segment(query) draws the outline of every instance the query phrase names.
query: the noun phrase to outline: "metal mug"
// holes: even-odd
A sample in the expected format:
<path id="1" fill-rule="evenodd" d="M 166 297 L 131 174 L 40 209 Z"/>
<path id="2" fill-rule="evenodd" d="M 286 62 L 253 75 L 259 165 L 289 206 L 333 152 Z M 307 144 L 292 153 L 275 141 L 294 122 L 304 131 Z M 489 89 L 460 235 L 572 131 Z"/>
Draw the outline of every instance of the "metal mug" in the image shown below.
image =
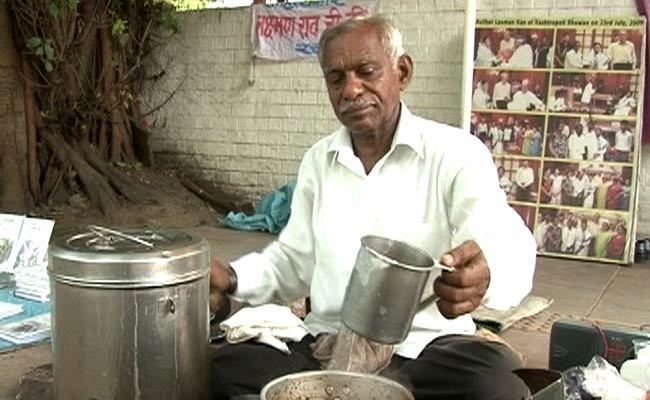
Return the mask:
<path id="1" fill-rule="evenodd" d="M 433 258 L 424 251 L 407 243 L 382 237 L 370 235 L 361 238 L 361 245 L 345 294 L 342 310 L 342 322 L 346 327 L 370 340 L 381 343 L 394 344 L 402 342 L 407 336 L 416 313 L 436 300 L 437 296 L 433 295 L 420 302 L 431 271 L 437 266 L 446 269 L 435 262 Z"/>

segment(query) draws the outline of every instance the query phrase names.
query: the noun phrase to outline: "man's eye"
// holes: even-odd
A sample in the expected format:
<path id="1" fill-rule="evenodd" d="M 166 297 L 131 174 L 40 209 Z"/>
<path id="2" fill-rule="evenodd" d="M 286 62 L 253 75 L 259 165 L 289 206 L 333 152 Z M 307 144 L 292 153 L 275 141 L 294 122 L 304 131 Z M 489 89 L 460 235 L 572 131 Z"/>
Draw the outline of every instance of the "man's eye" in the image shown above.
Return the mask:
<path id="1" fill-rule="evenodd" d="M 343 78 L 342 79 L 342 75 L 338 74 L 329 74 L 327 77 L 327 82 L 331 84 L 337 84 L 341 82 Z"/>
<path id="2" fill-rule="evenodd" d="M 374 68 L 370 67 L 366 67 L 359 70 L 359 74 L 363 76 L 370 76 L 374 74 L 376 70 Z"/>

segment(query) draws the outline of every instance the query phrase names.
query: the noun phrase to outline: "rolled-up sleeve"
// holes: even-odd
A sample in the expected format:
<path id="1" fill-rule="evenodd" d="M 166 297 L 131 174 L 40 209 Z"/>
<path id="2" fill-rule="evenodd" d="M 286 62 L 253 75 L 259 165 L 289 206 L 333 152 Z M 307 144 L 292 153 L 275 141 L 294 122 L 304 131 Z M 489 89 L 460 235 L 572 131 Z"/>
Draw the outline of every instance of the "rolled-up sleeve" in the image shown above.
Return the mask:
<path id="1" fill-rule="evenodd" d="M 235 299 L 254 305 L 259 305 L 270 302 L 287 302 L 303 297 L 308 294 L 314 267 L 314 238 L 312 226 L 312 215 L 314 195 L 314 174 L 309 151 L 301 163 L 291 205 L 291 215 L 287 224 L 277 239 L 261 252 L 248 254 L 230 263 L 238 277 L 237 289 L 233 296 Z"/>
<path id="2" fill-rule="evenodd" d="M 449 179 L 446 202 L 449 220 L 453 228 L 452 246 L 457 246 L 467 240 L 476 240 L 487 261 L 491 276 L 490 284 L 484 299 L 485 306 L 495 309 L 504 310 L 516 305 L 531 291 L 536 258 L 536 245 L 533 237 L 521 218 L 507 203 L 505 195 L 499 186 L 496 170 L 489 152 L 483 149 L 476 149 L 472 153 L 473 157 L 467 159 Z"/>

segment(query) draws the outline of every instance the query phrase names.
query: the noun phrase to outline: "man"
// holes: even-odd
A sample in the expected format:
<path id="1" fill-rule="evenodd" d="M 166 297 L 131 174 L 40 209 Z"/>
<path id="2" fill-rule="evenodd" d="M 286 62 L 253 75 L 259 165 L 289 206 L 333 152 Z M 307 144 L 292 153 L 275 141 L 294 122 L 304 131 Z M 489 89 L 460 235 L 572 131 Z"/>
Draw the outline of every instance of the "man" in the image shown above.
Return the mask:
<path id="1" fill-rule="evenodd" d="M 603 137 L 602 132 L 602 127 L 595 127 L 595 134 L 598 141 L 598 145 L 597 150 L 594 154 L 594 161 L 605 161 L 606 159 L 605 157 L 609 151 L 610 147 L 610 143 L 607 139 Z"/>
<path id="2" fill-rule="evenodd" d="M 538 252 L 545 252 L 544 242 L 546 235 L 547 229 L 550 225 L 549 218 L 548 214 L 542 213 L 541 217 L 541 221 L 535 226 L 534 235 L 535 240 L 537 245 Z"/>
<path id="3" fill-rule="evenodd" d="M 569 159 L 574 160 L 584 160 L 587 152 L 586 148 L 587 144 L 586 138 L 582 135 L 583 131 L 583 127 L 580 123 L 576 124 L 572 133 L 568 139 L 568 147 Z"/>
<path id="4" fill-rule="evenodd" d="M 497 56 L 502 63 L 508 63 L 513 54 L 515 47 L 515 38 L 511 37 L 511 32 L 505 29 L 504 36 L 500 42 L 499 49 Z"/>
<path id="5" fill-rule="evenodd" d="M 575 41 L 570 49 L 566 53 L 564 61 L 564 69 L 580 69 L 583 67 L 581 50 L 580 52 L 581 42 Z"/>
<path id="6" fill-rule="evenodd" d="M 509 76 L 507 72 L 500 72 L 500 80 L 494 85 L 493 92 L 493 100 L 495 104 L 496 108 L 506 110 L 508 103 L 511 99 L 511 85 L 508 80 Z"/>
<path id="7" fill-rule="evenodd" d="M 595 125 L 593 121 L 589 120 L 586 124 L 586 132 L 584 133 L 586 145 L 586 160 L 593 160 L 595 159 L 599 144 L 598 142 L 598 138 L 595 132 Z M 581 121 L 584 128 L 585 124 Z"/>
<path id="8" fill-rule="evenodd" d="M 599 70 L 605 70 L 609 69 L 609 59 L 602 50 L 602 45 L 598 42 L 594 42 L 590 51 L 588 55 L 583 58 L 583 64 L 586 68 L 590 69 Z"/>
<path id="9" fill-rule="evenodd" d="M 586 83 L 582 91 L 581 98 L 582 111 L 587 112 L 591 112 L 592 102 L 592 97 L 597 91 L 593 83 L 595 76 L 589 73 L 586 78 Z"/>
<path id="10" fill-rule="evenodd" d="M 635 68 L 637 62 L 634 44 L 632 42 L 627 40 L 627 32 L 621 29 L 618 33 L 617 41 L 612 42 L 607 49 L 607 55 L 610 60 L 612 70 L 631 70 Z"/>
<path id="11" fill-rule="evenodd" d="M 587 220 L 583 218 L 581 221 L 580 229 L 578 231 L 576 243 L 576 255 L 584 257 L 588 257 L 592 244 L 593 236 L 588 229 L 588 225 Z"/>
<path id="12" fill-rule="evenodd" d="M 523 160 L 521 165 L 518 169 L 516 173 L 515 180 L 516 186 L 516 200 L 521 201 L 531 201 L 531 192 L 532 186 L 534 182 L 534 171 L 529 165 L 527 160 Z"/>
<path id="13" fill-rule="evenodd" d="M 558 168 L 556 168 L 552 176 L 551 197 L 550 204 L 558 205 L 562 204 L 562 195 L 564 184 L 564 182 L 566 179 L 560 172 Z"/>
<path id="14" fill-rule="evenodd" d="M 527 39 L 523 37 L 517 37 L 516 42 L 515 49 L 512 56 L 508 62 L 508 66 L 512 68 L 517 68 L 528 69 L 533 68 L 533 62 L 534 57 L 533 50 Z"/>
<path id="15" fill-rule="evenodd" d="M 572 44 L 570 40 L 571 38 L 569 33 L 564 33 L 561 39 L 556 48 L 555 59 L 555 64 L 556 68 L 564 68 L 564 62 L 567 52 L 572 48 Z"/>
<path id="16" fill-rule="evenodd" d="M 634 92 L 630 90 L 625 92 L 616 102 L 614 106 L 613 115 L 620 116 L 626 116 L 633 115 L 635 111 L 637 106 L 636 101 L 634 97 Z"/>
<path id="17" fill-rule="evenodd" d="M 479 80 L 476 85 L 476 87 L 472 97 L 472 108 L 480 110 L 488 109 L 490 102 L 490 97 L 488 93 L 488 82 L 484 80 Z"/>
<path id="18" fill-rule="evenodd" d="M 545 68 L 549 68 L 552 66 L 548 63 L 550 48 L 550 46 L 548 42 L 548 38 L 545 36 L 543 36 L 539 45 L 535 50 L 535 59 L 534 64 L 535 68 L 539 68 L 543 69 Z"/>
<path id="19" fill-rule="evenodd" d="M 572 205 L 578 207 L 583 206 L 583 201 L 587 187 L 589 183 L 589 179 L 585 173 L 581 170 L 578 170 L 573 180 L 573 194 Z"/>
<path id="20" fill-rule="evenodd" d="M 569 254 L 574 254 L 577 242 L 578 236 L 578 229 L 576 228 L 577 224 L 574 218 L 570 218 L 567 222 L 566 226 L 562 229 L 562 239 L 561 252 Z"/>
<path id="21" fill-rule="evenodd" d="M 513 95 L 513 99 L 508 105 L 508 109 L 512 111 L 523 111 L 538 110 L 536 111 L 544 110 L 545 106 L 543 102 L 531 91 L 529 89 L 529 79 L 524 79 L 521 84 L 521 88 Z"/>
<path id="22" fill-rule="evenodd" d="M 620 125 L 620 129 L 616 132 L 615 137 L 615 161 L 619 162 L 623 162 L 627 163 L 630 162 L 630 154 L 632 150 L 633 139 L 633 135 L 630 129 L 628 121 L 621 121 Z"/>
<path id="23" fill-rule="evenodd" d="M 561 251 L 562 243 L 562 231 L 563 233 L 562 219 L 561 215 L 557 215 L 555 219 L 551 219 L 551 222 L 547 228 L 544 239 L 544 246 L 545 252 L 550 253 L 558 253 Z"/>
<path id="24" fill-rule="evenodd" d="M 506 195 L 507 196 L 509 196 L 512 190 L 513 184 L 505 173 L 505 170 L 503 166 L 499 166 L 497 170 L 499 181 L 499 185 Z"/>
<path id="25" fill-rule="evenodd" d="M 414 116 L 399 99 L 411 80 L 413 65 L 411 57 L 404 53 L 400 34 L 387 19 L 375 17 L 347 20 L 325 31 L 320 40 L 320 61 L 332 107 L 343 127 L 315 144 L 302 159 L 292 203 L 291 218 L 279 238 L 262 252 L 249 254 L 232 263 L 232 270 L 216 260 L 212 264 L 211 285 L 215 292 L 230 293 L 235 298 L 255 306 L 272 301 L 286 302 L 309 295 L 311 309 L 304 322 L 310 332 L 300 343 L 289 343 L 290 356 L 260 344 L 246 343 L 225 346 L 215 354 L 213 367 L 215 399 L 225 399 L 258 392 L 268 381 L 291 372 L 321 368 L 309 349 L 319 334 L 338 332 L 343 298 L 363 235 L 370 233 L 406 241 L 425 250 L 443 264 L 454 268 L 453 272 L 434 273 L 434 290 L 440 299 L 417 314 L 407 339 L 395 348 L 396 353 L 383 373 L 407 384 L 417 399 L 442 398 L 472 399 L 477 398 L 524 399 L 530 392 L 512 370 L 520 366 L 509 348 L 474 337 L 475 328 L 469 313 L 481 304 L 505 310 L 519 302 L 531 289 L 535 258 L 535 244 L 530 232 L 516 212 L 508 207 L 490 154 L 478 140 L 460 130 Z"/>

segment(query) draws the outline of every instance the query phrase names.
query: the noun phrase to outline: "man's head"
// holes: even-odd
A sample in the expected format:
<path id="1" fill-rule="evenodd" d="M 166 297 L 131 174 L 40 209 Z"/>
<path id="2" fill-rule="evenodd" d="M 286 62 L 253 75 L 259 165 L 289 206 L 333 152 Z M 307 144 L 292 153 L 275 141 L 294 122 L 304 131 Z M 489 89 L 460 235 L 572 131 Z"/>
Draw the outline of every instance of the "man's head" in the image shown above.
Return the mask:
<path id="1" fill-rule="evenodd" d="M 620 122 L 620 125 L 622 130 L 625 131 L 629 130 L 629 122 L 624 120 Z"/>
<path id="2" fill-rule="evenodd" d="M 511 32 L 509 30 L 505 30 L 504 34 L 504 38 L 505 40 L 509 40 L 511 36 Z"/>
<path id="3" fill-rule="evenodd" d="M 350 131 L 352 135 L 381 135 L 381 130 L 394 128 L 399 117 L 401 92 L 406 89 L 412 77 L 413 65 L 411 57 L 405 54 L 402 44 L 402 35 L 388 20 L 381 17 L 369 17 L 346 20 L 325 31 L 321 37 L 319 58 L 332 106 L 337 117 Z"/>
<path id="4" fill-rule="evenodd" d="M 529 85 L 530 84 L 528 79 L 523 79 L 521 83 L 521 91 L 525 93 L 526 92 L 528 91 Z"/>
<path id="5" fill-rule="evenodd" d="M 602 128 L 600 127 L 596 127 L 595 129 L 595 133 L 597 137 L 603 136 L 602 135 Z"/>
<path id="6" fill-rule="evenodd" d="M 627 32 L 624 30 L 620 30 L 618 33 L 618 39 L 620 44 L 625 44 L 626 42 L 627 36 Z"/>
<path id="7" fill-rule="evenodd" d="M 596 41 L 593 45 L 593 48 L 596 53 L 600 53 L 602 51 L 602 47 L 601 43 L 597 42 Z"/>
<path id="8" fill-rule="evenodd" d="M 588 229 L 588 224 L 587 220 L 583 218 L 582 220 L 581 218 L 581 228 L 584 232 L 585 231 Z"/>
<path id="9" fill-rule="evenodd" d="M 523 160 L 522 163 L 522 168 L 528 168 L 529 165 L 527 160 Z"/>
<path id="10" fill-rule="evenodd" d="M 581 42 L 577 41 L 576 40 L 573 44 L 573 48 L 576 52 L 577 51 L 579 50 L 581 46 Z"/>
<path id="11" fill-rule="evenodd" d="M 570 39 L 570 35 L 569 33 L 565 33 L 562 38 L 562 42 L 567 43 L 568 43 Z"/>
<path id="12" fill-rule="evenodd" d="M 583 132 L 583 125 L 579 123 L 575 125 L 575 131 L 579 137 Z"/>
<path id="13" fill-rule="evenodd" d="M 506 82 L 507 82 L 509 76 L 507 72 L 501 72 L 499 76 L 500 77 L 500 81 L 505 83 Z"/>

